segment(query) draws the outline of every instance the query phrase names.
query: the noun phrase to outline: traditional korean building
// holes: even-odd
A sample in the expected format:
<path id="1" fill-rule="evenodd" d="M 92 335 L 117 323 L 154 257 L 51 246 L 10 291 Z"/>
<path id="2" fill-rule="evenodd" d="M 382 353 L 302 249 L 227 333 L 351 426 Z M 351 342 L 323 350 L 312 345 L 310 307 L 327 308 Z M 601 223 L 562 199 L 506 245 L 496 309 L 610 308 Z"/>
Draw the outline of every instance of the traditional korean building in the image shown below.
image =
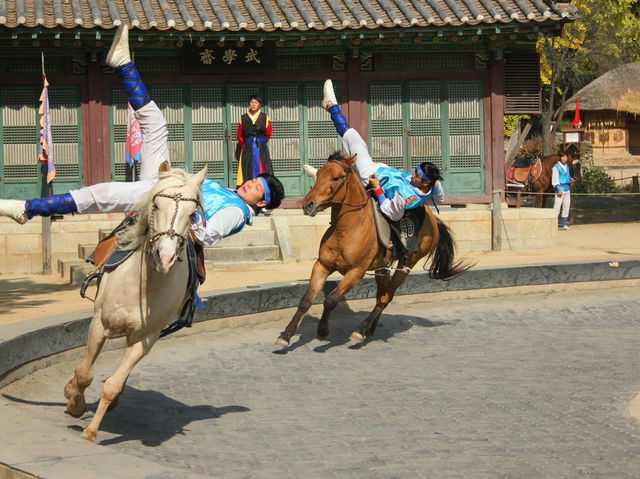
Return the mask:
<path id="1" fill-rule="evenodd" d="M 504 184 L 503 116 L 508 113 L 540 113 L 539 60 L 534 47 L 540 33 L 560 35 L 564 23 L 575 19 L 577 12 L 571 3 L 543 0 L 0 0 L 0 197 L 32 197 L 43 192 L 42 167 L 36 163 L 39 128 L 38 106 L 42 83 L 42 55 L 48 80 L 57 175 L 53 183 L 55 192 L 98 182 L 131 179 L 132 173 L 125 162 L 126 100 L 116 75 L 103 62 L 117 26 L 126 22 L 131 28 L 130 41 L 134 59 L 153 98 L 163 110 L 169 125 L 172 164 L 194 171 L 208 164 L 210 177 L 233 187 L 238 166 L 233 158 L 237 125 L 251 94 L 260 93 L 273 123 L 273 136 L 269 144 L 276 174 L 282 179 L 291 206 L 310 189 L 310 181 L 301 171 L 305 162 L 320 167 L 331 152 L 342 146 L 327 113 L 321 108 L 322 82 L 331 77 L 348 120 L 368 140 L 374 159 L 408 171 L 423 161 L 432 161 L 443 170 L 449 203 L 489 202 L 492 188 Z"/>
<path id="2" fill-rule="evenodd" d="M 591 165 L 603 169 L 613 177 L 625 183 L 631 183 L 631 177 L 640 174 L 640 86 L 637 81 L 640 76 L 640 63 L 631 63 L 611 70 L 602 75 L 577 92 L 567 103 L 567 109 L 575 111 L 578 97 L 580 101 L 580 114 L 584 130 L 583 139 L 591 143 L 592 149 Z"/>

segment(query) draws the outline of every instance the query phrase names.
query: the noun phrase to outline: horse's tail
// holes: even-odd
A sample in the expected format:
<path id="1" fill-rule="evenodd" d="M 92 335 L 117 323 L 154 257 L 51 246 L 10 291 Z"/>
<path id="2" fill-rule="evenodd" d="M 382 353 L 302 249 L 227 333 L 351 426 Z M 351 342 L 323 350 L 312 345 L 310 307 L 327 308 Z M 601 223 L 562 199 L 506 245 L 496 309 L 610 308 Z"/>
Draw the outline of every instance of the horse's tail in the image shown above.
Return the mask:
<path id="1" fill-rule="evenodd" d="M 461 260 L 454 263 L 455 249 L 453 237 L 448 227 L 438 218 L 436 218 L 439 234 L 438 242 L 431 253 L 431 265 L 429 269 L 429 277 L 442 280 L 450 280 L 462 274 L 474 266 Z"/>

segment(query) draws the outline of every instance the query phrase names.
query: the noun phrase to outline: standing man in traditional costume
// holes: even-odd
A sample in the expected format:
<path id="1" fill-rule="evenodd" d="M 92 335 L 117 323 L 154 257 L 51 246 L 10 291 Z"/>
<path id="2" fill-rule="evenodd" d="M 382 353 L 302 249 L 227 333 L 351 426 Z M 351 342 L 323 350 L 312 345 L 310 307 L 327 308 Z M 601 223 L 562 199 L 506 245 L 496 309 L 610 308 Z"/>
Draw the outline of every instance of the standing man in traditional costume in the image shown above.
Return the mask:
<path id="1" fill-rule="evenodd" d="M 237 135 L 238 142 L 236 150 L 236 160 L 239 161 L 237 181 L 238 186 L 249 180 L 257 177 L 261 174 L 274 174 L 267 145 L 272 133 L 272 125 L 269 116 L 261 111 L 262 99 L 257 95 L 252 95 L 250 99 L 250 104 L 248 112 L 242 115 L 241 120 L 238 126 Z"/>
<path id="2" fill-rule="evenodd" d="M 64 194 L 28 200 L 0 200 L 0 215 L 5 215 L 22 224 L 36 216 L 46 217 L 55 214 L 133 211 L 143 196 L 150 191 L 156 182 L 159 168 L 162 163 L 169 162 L 168 133 L 166 121 L 162 113 L 150 97 L 130 56 L 128 41 L 128 27 L 124 25 L 118 28 L 112 45 L 106 58 L 107 65 L 111 66 L 121 78 L 128 99 L 141 126 L 143 137 L 140 180 L 135 182 L 107 182 L 84 187 Z M 205 179 L 202 188 L 202 201 L 206 220 L 198 216 L 192 227 L 197 239 L 205 246 L 213 246 L 225 237 L 238 232 L 246 225 L 251 225 L 253 217 L 265 208 L 272 209 L 278 207 L 284 197 L 284 189 L 280 181 L 272 174 L 263 174 L 244 182 L 236 191 L 225 188 L 214 180 Z"/>
<path id="3" fill-rule="evenodd" d="M 568 163 L 568 154 L 562 150 L 558 163 L 552 167 L 552 179 L 551 183 L 555 190 L 554 204 L 554 208 L 557 214 L 562 216 L 563 225 L 561 229 L 566 230 L 570 229 L 568 225 L 569 214 L 571 199 L 571 184 L 576 181 L 571 175 Z"/>

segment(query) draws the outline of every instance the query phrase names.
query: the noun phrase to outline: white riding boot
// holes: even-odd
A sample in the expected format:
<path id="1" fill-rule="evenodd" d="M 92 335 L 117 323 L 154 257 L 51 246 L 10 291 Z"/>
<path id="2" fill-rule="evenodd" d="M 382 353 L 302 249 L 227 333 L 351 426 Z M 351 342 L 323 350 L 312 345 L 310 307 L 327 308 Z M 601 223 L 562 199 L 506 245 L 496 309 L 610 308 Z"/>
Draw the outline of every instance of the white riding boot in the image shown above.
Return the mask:
<path id="1" fill-rule="evenodd" d="M 112 44 L 105 61 L 107 65 L 113 68 L 132 62 L 130 55 L 128 37 L 128 26 L 123 24 L 124 25 L 119 26 L 116 33 Z"/>
<path id="2" fill-rule="evenodd" d="M 21 224 L 25 224 L 29 219 L 26 212 L 25 207 L 25 200 L 0 199 L 0 214 L 8 217 L 12 219 Z"/>
<path id="3" fill-rule="evenodd" d="M 322 104 L 325 109 L 329 109 L 333 105 L 337 105 L 337 101 L 335 95 L 334 89 L 333 88 L 332 81 L 329 79 L 324 82 L 323 91 L 323 100 Z"/>
<path id="4" fill-rule="evenodd" d="M 310 165 L 306 164 L 303 167 L 304 172 L 315 181 L 317 180 L 317 173 L 318 169 L 315 168 Z"/>

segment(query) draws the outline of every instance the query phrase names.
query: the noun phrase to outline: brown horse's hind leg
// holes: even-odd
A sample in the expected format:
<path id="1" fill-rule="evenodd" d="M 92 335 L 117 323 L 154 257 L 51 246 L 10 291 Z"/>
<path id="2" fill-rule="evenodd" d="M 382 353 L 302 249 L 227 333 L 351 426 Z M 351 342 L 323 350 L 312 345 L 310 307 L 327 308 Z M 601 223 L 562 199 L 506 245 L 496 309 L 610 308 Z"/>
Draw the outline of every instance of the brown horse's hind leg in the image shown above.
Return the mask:
<path id="1" fill-rule="evenodd" d="M 72 417 L 79 417 L 84 413 L 86 406 L 84 392 L 91 383 L 94 377 L 93 366 L 105 342 L 106 338 L 101 320 L 100 313 L 96 312 L 90 326 L 85 354 L 83 358 L 76 368 L 74 376 L 66 385 L 64 389 L 64 394 L 67 401 L 67 410 Z"/>
<path id="2" fill-rule="evenodd" d="M 117 370 L 105 383 L 97 410 L 89 425 L 83 432 L 82 437 L 88 441 L 95 442 L 97 431 L 102 420 L 111 403 L 119 397 L 122 392 L 125 383 L 132 370 L 139 361 L 146 355 L 157 340 L 159 336 L 159 330 L 142 338 L 141 340 L 126 347 L 123 358 Z"/>
<path id="3" fill-rule="evenodd" d="M 405 280 L 411 270 L 409 267 L 399 268 L 394 272 L 390 282 L 388 273 L 381 279 L 376 276 L 377 284 L 377 302 L 375 307 L 367 317 L 361 324 L 359 330 L 352 333 L 349 339 L 360 344 L 373 335 L 378 324 L 383 311 L 391 302 L 397 290 Z"/>
<path id="4" fill-rule="evenodd" d="M 348 292 L 351 289 L 364 277 L 365 269 L 350 269 L 345 275 L 343 279 L 338 285 L 326 298 L 324 302 L 324 309 L 321 319 L 318 324 L 316 338 L 322 341 L 327 340 L 329 335 L 329 317 L 338 304 Z"/>
<path id="5" fill-rule="evenodd" d="M 309 284 L 304 296 L 300 302 L 297 310 L 292 319 L 285 329 L 274 343 L 275 346 L 284 347 L 289 346 L 291 337 L 295 334 L 301 323 L 306 313 L 319 293 L 322 289 L 325 283 L 327 278 L 333 271 L 328 269 L 318 261 L 316 261 L 313 268 Z"/>

